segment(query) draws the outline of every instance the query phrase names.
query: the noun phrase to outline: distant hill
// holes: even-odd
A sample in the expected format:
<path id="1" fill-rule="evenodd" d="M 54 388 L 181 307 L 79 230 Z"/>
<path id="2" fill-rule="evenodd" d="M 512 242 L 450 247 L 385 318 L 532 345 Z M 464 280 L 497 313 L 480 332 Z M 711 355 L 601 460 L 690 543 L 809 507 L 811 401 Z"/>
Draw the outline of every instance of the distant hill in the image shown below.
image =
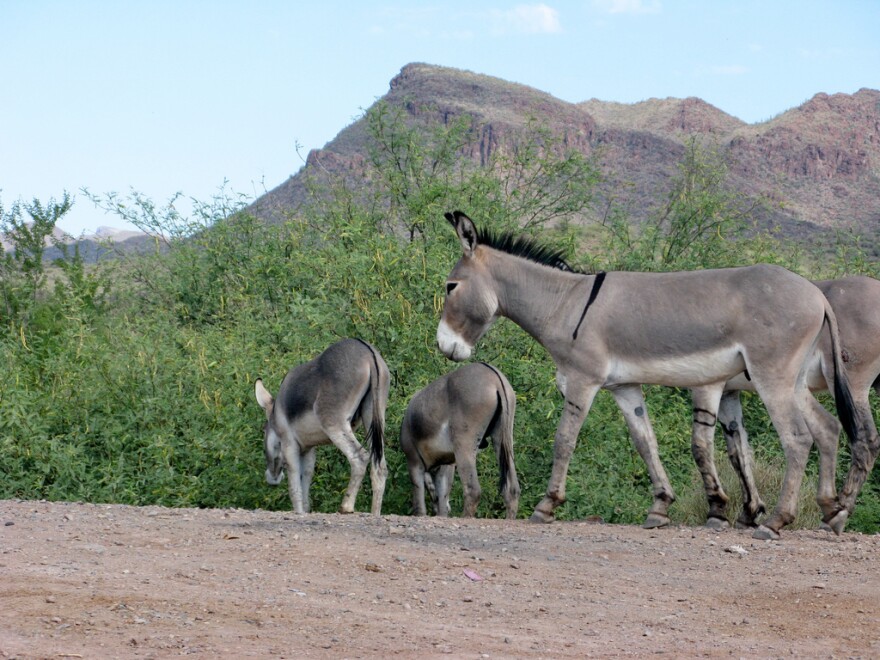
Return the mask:
<path id="1" fill-rule="evenodd" d="M 699 99 L 651 99 L 630 105 L 593 99 L 572 104 L 530 87 L 479 74 L 424 64 L 409 64 L 391 81 L 388 93 L 380 100 L 405 108 L 410 115 L 435 116 L 439 122 L 465 113 L 475 118 L 479 128 L 462 156 L 484 163 L 493 151 L 516 139 L 516 134 L 532 116 L 542 120 L 570 147 L 597 156 L 608 179 L 603 193 L 619 202 L 635 221 L 643 220 L 660 201 L 690 136 L 697 135 L 711 139 L 729 158 L 731 183 L 745 195 L 766 194 L 779 203 L 757 220 L 761 226 L 775 228 L 795 238 L 814 238 L 831 230 L 851 228 L 866 236 L 880 236 L 880 90 L 862 89 L 852 95 L 819 93 L 806 102 L 763 123 L 748 124 Z M 254 202 L 253 211 L 270 218 L 279 211 L 296 209 L 305 199 L 305 178 L 325 172 L 348 175 L 353 181 L 364 168 L 367 136 L 363 119 L 345 128 L 322 149 L 311 151 L 304 169 Z"/>
<path id="2" fill-rule="evenodd" d="M 110 227 L 99 227 L 94 234 L 85 234 L 78 236 L 73 236 L 56 227 L 51 238 L 47 237 L 45 244 L 44 259 L 51 260 L 63 257 L 62 251 L 55 243 L 59 243 L 71 246 L 78 245 L 80 254 L 86 262 L 90 263 L 95 261 L 103 255 L 109 253 L 141 252 L 154 246 L 154 240 L 147 234 L 139 231 L 123 230 Z M 0 243 L 4 251 L 11 251 L 14 247 L 6 235 L 0 233 Z"/>

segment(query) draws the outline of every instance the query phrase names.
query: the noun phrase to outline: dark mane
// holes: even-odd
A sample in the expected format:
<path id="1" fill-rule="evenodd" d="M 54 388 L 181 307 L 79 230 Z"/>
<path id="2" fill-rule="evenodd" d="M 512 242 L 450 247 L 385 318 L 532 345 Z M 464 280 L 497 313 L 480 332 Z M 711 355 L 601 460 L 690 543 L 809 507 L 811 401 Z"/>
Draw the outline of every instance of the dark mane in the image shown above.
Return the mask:
<path id="1" fill-rule="evenodd" d="M 477 228 L 477 235 L 478 243 L 509 254 L 525 258 L 534 262 L 568 272 L 578 272 L 571 268 L 564 258 L 561 250 L 551 248 L 539 244 L 529 237 L 523 236 L 516 236 L 509 232 L 496 232 L 483 228 Z"/>

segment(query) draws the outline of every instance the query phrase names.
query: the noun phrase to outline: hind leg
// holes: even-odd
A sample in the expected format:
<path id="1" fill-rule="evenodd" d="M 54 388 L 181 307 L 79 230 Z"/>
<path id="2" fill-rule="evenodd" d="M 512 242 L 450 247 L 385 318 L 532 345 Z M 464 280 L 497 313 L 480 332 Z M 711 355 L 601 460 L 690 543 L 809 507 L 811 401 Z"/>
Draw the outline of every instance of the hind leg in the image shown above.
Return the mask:
<path id="1" fill-rule="evenodd" d="M 674 492 L 659 457 L 656 437 L 649 420 L 641 386 L 625 386 L 612 390 L 612 394 L 626 421 L 632 441 L 647 467 L 652 482 L 653 502 L 643 527 L 648 529 L 669 525 L 668 508 L 675 499 Z"/>
<path id="2" fill-rule="evenodd" d="M 408 461 L 408 470 L 412 484 L 412 514 L 415 516 L 424 516 L 427 514 L 425 500 L 425 485 L 430 476 L 425 470 L 421 461 Z"/>
<path id="3" fill-rule="evenodd" d="M 739 478 L 743 500 L 743 506 L 736 523 L 737 527 L 752 528 L 757 527 L 757 517 L 766 513 L 766 508 L 757 489 L 754 474 L 754 459 L 743 418 L 739 391 L 726 391 L 722 396 L 719 407 L 718 420 L 723 432 L 727 448 L 728 457 Z"/>
<path id="4" fill-rule="evenodd" d="M 426 484 L 430 493 L 436 517 L 448 517 L 450 511 L 449 500 L 455 472 L 455 464 L 439 465 L 433 469 L 430 474 L 426 474 Z"/>
<path id="5" fill-rule="evenodd" d="M 803 401 L 803 390 L 791 396 L 782 385 L 770 390 L 765 384 L 763 392 L 758 388 L 782 445 L 786 463 L 783 481 L 777 505 L 771 514 L 756 530 L 753 536 L 759 539 L 778 539 L 780 530 L 794 520 L 797 514 L 799 492 L 805 471 L 810 448 L 813 441 L 812 435 L 804 414 L 797 404 Z"/>
<path id="6" fill-rule="evenodd" d="M 869 400 L 870 384 L 863 384 L 852 378 L 851 389 L 855 407 L 860 411 L 860 416 L 864 420 L 865 432 L 868 438 L 868 443 L 850 443 L 851 451 L 851 465 L 840 493 L 840 502 L 851 514 L 855 506 L 857 497 L 860 491 L 872 469 L 880 451 L 880 438 L 873 417 L 873 413 Z M 880 385 L 876 385 L 875 390 L 880 396 Z"/>
<path id="7" fill-rule="evenodd" d="M 816 500 L 823 514 L 823 522 L 839 535 L 842 531 L 849 514 L 839 503 L 835 489 L 836 463 L 839 436 L 841 429 L 840 423 L 812 396 L 807 395 L 804 404 L 805 415 L 819 453 L 819 478 Z"/>
<path id="8" fill-rule="evenodd" d="M 382 458 L 377 462 L 370 458 L 371 484 L 372 497 L 371 506 L 371 513 L 374 515 L 381 515 L 381 509 L 387 477 L 387 464 L 383 453 Z"/>
<path id="9" fill-rule="evenodd" d="M 471 437 L 463 442 L 454 441 L 456 465 L 462 485 L 463 499 L 462 517 L 474 517 L 480 500 L 481 492 L 476 466 L 476 444 Z M 467 444 L 474 449 L 469 449 L 460 445 Z"/>
<path id="10" fill-rule="evenodd" d="M 723 392 L 723 384 L 692 389 L 693 415 L 692 442 L 691 446 L 694 459 L 701 474 L 709 507 L 706 526 L 717 529 L 723 529 L 729 526 L 726 513 L 727 504 L 729 499 L 722 487 L 714 462 L 714 446 L 715 426 L 721 396 Z"/>
<path id="11" fill-rule="evenodd" d="M 493 436 L 493 442 L 499 467 L 499 474 L 503 473 L 504 465 L 509 466 L 507 469 L 506 482 L 501 486 L 500 491 L 502 498 L 505 503 L 506 519 L 515 519 L 518 512 L 519 497 L 521 492 L 512 456 L 508 458 L 505 454 L 505 450 L 502 444 L 502 440 L 498 439 Z"/>
<path id="12" fill-rule="evenodd" d="M 350 513 L 354 512 L 356 497 L 366 472 L 370 458 L 368 453 L 359 443 L 353 433 L 350 424 L 346 423 L 335 427 L 325 427 L 326 432 L 331 441 L 345 456 L 351 466 L 351 474 L 348 486 L 339 509 L 339 513 Z"/>

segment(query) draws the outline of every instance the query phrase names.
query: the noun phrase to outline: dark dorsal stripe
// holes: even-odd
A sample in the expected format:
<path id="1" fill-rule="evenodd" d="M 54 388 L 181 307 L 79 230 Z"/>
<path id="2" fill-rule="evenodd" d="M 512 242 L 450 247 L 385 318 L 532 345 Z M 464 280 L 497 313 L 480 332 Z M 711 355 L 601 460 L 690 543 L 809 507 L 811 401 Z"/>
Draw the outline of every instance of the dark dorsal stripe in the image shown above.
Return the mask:
<path id="1" fill-rule="evenodd" d="M 572 336 L 572 340 L 576 340 L 578 335 L 579 329 L 590 307 L 596 299 L 606 276 L 606 272 L 600 272 L 595 275 L 595 280 L 586 304 Z"/>

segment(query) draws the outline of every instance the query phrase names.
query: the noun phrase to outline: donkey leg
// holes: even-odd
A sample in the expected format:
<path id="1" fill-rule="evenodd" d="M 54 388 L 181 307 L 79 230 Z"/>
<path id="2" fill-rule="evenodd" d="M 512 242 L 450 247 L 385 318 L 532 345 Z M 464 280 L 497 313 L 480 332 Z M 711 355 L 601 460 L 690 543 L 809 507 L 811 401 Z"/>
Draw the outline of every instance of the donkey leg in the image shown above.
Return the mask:
<path id="1" fill-rule="evenodd" d="M 463 496 L 463 502 L 462 517 L 475 517 L 481 494 L 481 488 L 476 467 L 476 443 L 470 438 L 466 438 L 464 442 L 454 441 L 456 466 L 462 486 Z"/>
<path id="2" fill-rule="evenodd" d="M 304 512 L 310 513 L 310 487 L 314 473 L 316 457 L 316 448 L 313 447 L 302 452 L 300 459 L 300 478 Z"/>
<path id="3" fill-rule="evenodd" d="M 381 509 L 387 477 L 387 464 L 383 453 L 382 457 L 378 463 L 374 461 L 370 457 L 371 485 L 372 496 L 371 507 L 371 513 L 374 515 L 381 515 Z"/>
<path id="4" fill-rule="evenodd" d="M 437 517 L 448 517 L 450 512 L 449 499 L 455 472 L 455 464 L 449 464 L 436 467 L 429 476 L 430 491 L 435 514 Z"/>
<path id="5" fill-rule="evenodd" d="M 575 388 L 572 383 L 567 383 L 564 407 L 557 429 L 554 444 L 554 456 L 550 480 L 546 494 L 536 507 L 530 518 L 531 522 L 553 523 L 555 509 L 565 501 L 565 483 L 569 465 L 577 440 L 578 435 L 595 396 L 600 388 L 597 384 Z"/>
<path id="6" fill-rule="evenodd" d="M 782 446 L 786 462 L 783 482 L 776 507 L 769 517 L 755 531 L 752 537 L 760 539 L 778 539 L 780 530 L 795 519 L 798 507 L 799 490 L 802 482 L 810 449 L 812 445 L 812 435 L 803 413 L 798 405 L 803 401 L 801 392 L 787 393 L 783 387 L 769 393 L 756 386 L 761 394 Z"/>
<path id="7" fill-rule="evenodd" d="M 850 514 L 838 501 L 835 485 L 838 439 L 843 426 L 814 398 L 807 393 L 804 404 L 805 415 L 819 453 L 819 476 L 816 500 L 823 514 L 823 523 L 836 533 L 841 534 Z"/>
<path id="8" fill-rule="evenodd" d="M 757 526 L 757 517 L 766 513 L 766 508 L 757 489 L 754 474 L 754 457 L 744 425 L 739 391 L 726 391 L 722 396 L 719 407 L 718 420 L 723 432 L 727 448 L 728 457 L 739 478 L 743 500 L 743 506 L 736 523 L 737 528 L 753 528 Z"/>
<path id="9" fill-rule="evenodd" d="M 425 488 L 427 480 L 431 478 L 422 465 L 421 461 L 408 463 L 408 469 L 413 488 L 412 493 L 412 514 L 415 516 L 425 516 L 427 512 L 425 500 Z M 433 489 L 433 481 L 431 485 Z"/>
<path id="10" fill-rule="evenodd" d="M 516 519 L 521 491 L 512 456 L 508 459 L 505 455 L 505 450 L 502 445 L 502 441 L 493 437 L 493 442 L 500 472 L 504 469 L 502 465 L 510 465 L 507 475 L 506 482 L 500 489 L 501 495 L 505 503 L 506 519 Z"/>
<path id="11" fill-rule="evenodd" d="M 729 499 L 724 490 L 718 476 L 714 460 L 714 444 L 715 428 L 720 401 L 723 391 L 723 383 L 716 385 L 696 388 L 692 390 L 693 413 L 693 423 L 691 448 L 697 467 L 701 474 L 709 507 L 705 526 L 716 529 L 723 529 L 729 527 L 726 510 Z"/>
<path id="12" fill-rule="evenodd" d="M 369 454 L 359 443 L 353 433 L 350 425 L 346 424 L 336 428 L 324 428 L 331 441 L 346 456 L 351 468 L 351 477 L 339 509 L 339 513 L 350 513 L 354 512 L 356 497 L 366 472 L 369 460 Z"/>
<path id="13" fill-rule="evenodd" d="M 873 414 L 869 399 L 870 383 L 866 386 L 852 381 L 851 388 L 855 407 L 861 411 L 861 416 L 865 423 L 868 443 L 851 443 L 851 465 L 840 493 L 840 502 L 851 514 L 855 506 L 857 497 L 863 485 L 871 471 L 880 451 L 880 438 L 873 418 Z M 880 381 L 874 387 L 876 393 L 880 396 Z"/>
<path id="14" fill-rule="evenodd" d="M 456 468 L 455 464 L 448 464 L 440 467 L 437 473 L 437 501 L 439 509 L 442 511 L 444 516 L 448 516 L 450 511 L 450 496 L 454 480 Z"/>
<path id="15" fill-rule="evenodd" d="M 612 394 L 626 421 L 632 441 L 647 467 L 652 484 L 653 502 L 643 526 L 647 529 L 669 525 L 668 508 L 675 499 L 675 495 L 659 456 L 657 441 L 649 419 L 641 386 L 635 385 L 616 388 L 612 390 Z"/>
<path id="16" fill-rule="evenodd" d="M 288 490 L 292 505 L 293 511 L 298 514 L 304 514 L 308 512 L 307 507 L 304 502 L 301 479 L 300 480 L 301 470 L 301 454 L 299 444 L 295 441 L 286 440 L 282 442 L 282 451 L 285 463 L 288 483 Z"/>

